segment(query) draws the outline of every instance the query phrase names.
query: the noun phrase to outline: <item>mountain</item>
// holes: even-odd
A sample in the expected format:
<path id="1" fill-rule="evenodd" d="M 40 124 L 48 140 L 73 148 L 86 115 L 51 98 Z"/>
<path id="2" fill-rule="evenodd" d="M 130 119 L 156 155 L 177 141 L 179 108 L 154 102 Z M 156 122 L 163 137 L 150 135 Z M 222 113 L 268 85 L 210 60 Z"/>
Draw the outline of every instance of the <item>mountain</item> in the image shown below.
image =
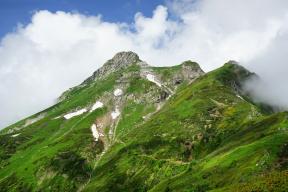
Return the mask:
<path id="1" fill-rule="evenodd" d="M 288 191 L 287 179 L 288 155 L 288 112 L 274 113 L 262 104 L 255 103 L 242 88 L 242 83 L 255 75 L 233 61 L 229 61 L 221 67 L 205 74 L 197 63 L 189 61 L 170 67 L 153 67 L 144 62 L 134 52 L 120 52 L 79 85 L 68 90 L 59 97 L 59 102 L 53 106 L 4 129 L 0 133 L 0 191 L 144 191 L 157 192 L 178 191 L 192 192 L 215 191 Z"/>

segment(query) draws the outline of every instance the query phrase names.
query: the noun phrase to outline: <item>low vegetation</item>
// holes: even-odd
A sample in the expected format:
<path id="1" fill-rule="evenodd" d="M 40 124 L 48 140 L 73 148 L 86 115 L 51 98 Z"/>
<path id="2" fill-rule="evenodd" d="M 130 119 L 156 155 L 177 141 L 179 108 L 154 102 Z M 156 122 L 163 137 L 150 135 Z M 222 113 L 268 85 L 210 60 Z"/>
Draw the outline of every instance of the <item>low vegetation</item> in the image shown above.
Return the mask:
<path id="1" fill-rule="evenodd" d="M 173 67 L 155 68 L 151 67 L 147 73 L 153 73 L 168 87 L 174 87 L 174 94 L 161 99 L 161 92 L 165 91 L 166 87 L 160 87 L 144 78 L 141 74 L 143 69 L 136 64 L 117 70 L 101 79 L 86 83 L 72 89 L 64 94 L 61 102 L 37 115 L 46 113 L 43 118 L 25 127 L 25 119 L 1 131 L 0 138 L 0 191 L 138 191 L 165 192 L 172 191 L 195 192 L 214 191 L 288 191 L 287 185 L 288 177 L 288 112 L 275 113 L 260 104 L 256 104 L 241 90 L 241 82 L 253 74 L 238 65 L 227 63 L 222 67 L 190 81 L 186 79 L 170 83 L 174 77 L 182 77 L 183 66 L 190 66 L 195 69 L 199 68 L 198 64 L 190 62 Z M 63 118 L 66 113 L 92 105 L 99 100 L 104 103 L 104 107 L 91 112 L 87 112 L 68 120 Z M 98 141 L 93 138 L 91 130 L 91 124 L 96 124 L 98 130 L 101 134 Z M 119 118 L 115 120 L 111 119 L 110 114 L 117 106 L 122 113 Z M 112 92 L 117 88 L 121 88 L 124 92 L 123 96 L 115 97 Z"/>

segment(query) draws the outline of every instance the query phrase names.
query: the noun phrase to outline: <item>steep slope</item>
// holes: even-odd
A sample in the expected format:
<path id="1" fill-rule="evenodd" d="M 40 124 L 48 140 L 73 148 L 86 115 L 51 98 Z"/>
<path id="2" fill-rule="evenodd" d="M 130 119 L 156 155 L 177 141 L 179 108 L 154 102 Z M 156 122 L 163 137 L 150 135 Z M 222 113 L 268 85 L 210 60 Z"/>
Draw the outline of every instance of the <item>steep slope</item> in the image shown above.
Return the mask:
<path id="1" fill-rule="evenodd" d="M 203 74 L 198 64 L 189 61 L 171 68 L 158 68 L 150 67 L 133 52 L 121 52 L 116 55 L 80 85 L 65 92 L 59 99 L 59 103 L 52 107 L 19 122 L 1 131 L 0 139 L 1 143 L 0 155 L 1 159 L 0 184 L 3 189 L 15 190 L 24 189 L 31 190 L 40 189 L 57 190 L 71 191 L 85 185 L 91 176 L 91 172 L 96 166 L 102 156 L 110 146 L 115 145 L 119 142 L 116 136 L 123 134 L 130 128 L 140 125 L 156 113 L 175 91 L 186 84 L 190 83 Z"/>
<path id="2" fill-rule="evenodd" d="M 93 179 L 86 188 L 87 191 L 163 191 L 206 191 L 210 190 L 229 191 L 287 191 L 287 138 L 287 113 L 281 113 L 267 116 L 258 108 L 248 101 L 249 99 L 241 96 L 241 81 L 252 75 L 240 66 L 228 63 L 221 68 L 198 78 L 195 82 L 176 93 L 163 108 L 148 121 L 138 127 L 133 128 L 127 135 L 120 137 L 123 143 L 112 147 L 101 161 L 93 173 Z"/>
<path id="3" fill-rule="evenodd" d="M 116 55 L 80 85 L 69 90 L 60 97 L 58 104 L 40 113 L 19 122 L 1 131 L 0 144 L 1 169 L 0 174 L 0 188 L 4 191 L 196 191 L 287 191 L 287 165 L 288 113 L 269 114 L 251 101 L 241 89 L 241 82 L 254 75 L 232 61 L 205 75 L 197 63 L 189 61 L 173 67 L 152 67 L 144 62 L 133 52 L 121 52 Z"/>

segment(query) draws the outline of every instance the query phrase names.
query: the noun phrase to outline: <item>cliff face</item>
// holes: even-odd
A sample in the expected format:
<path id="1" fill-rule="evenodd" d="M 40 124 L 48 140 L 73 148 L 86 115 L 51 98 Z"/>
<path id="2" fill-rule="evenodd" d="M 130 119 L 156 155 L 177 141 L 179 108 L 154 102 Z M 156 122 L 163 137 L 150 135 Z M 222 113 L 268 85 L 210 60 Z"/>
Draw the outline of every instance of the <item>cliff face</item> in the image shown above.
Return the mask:
<path id="1" fill-rule="evenodd" d="M 140 60 L 137 54 L 130 52 L 120 52 L 108 61 L 81 84 L 65 92 L 62 96 L 58 104 L 0 131 L 0 190 L 5 191 L 197 191 L 217 190 L 222 191 L 280 191 L 287 188 L 287 150 L 288 128 L 287 113 L 268 114 L 252 102 L 242 90 L 241 83 L 253 75 L 235 62 L 229 62 L 220 68 L 205 74 L 197 63 L 189 61 L 170 67 L 153 67 Z"/>

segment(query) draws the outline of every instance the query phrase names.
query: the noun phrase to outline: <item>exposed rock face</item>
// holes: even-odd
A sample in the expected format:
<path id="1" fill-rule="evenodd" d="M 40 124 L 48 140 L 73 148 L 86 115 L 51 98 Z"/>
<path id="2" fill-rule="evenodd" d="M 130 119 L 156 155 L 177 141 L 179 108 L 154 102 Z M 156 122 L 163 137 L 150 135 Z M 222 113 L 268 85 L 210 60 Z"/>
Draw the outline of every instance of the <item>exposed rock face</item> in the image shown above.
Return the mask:
<path id="1" fill-rule="evenodd" d="M 185 79 L 194 80 L 198 77 L 204 74 L 204 72 L 197 63 L 191 62 L 192 61 L 187 61 L 181 64 L 183 65 L 182 68 L 182 73 Z"/>
<path id="2" fill-rule="evenodd" d="M 194 81 L 196 79 L 200 76 L 206 73 L 200 68 L 200 67 L 197 63 L 190 61 L 186 61 L 181 64 L 181 71 L 174 76 L 173 76 L 172 80 L 174 85 L 178 85 L 182 83 L 183 81 L 188 80 L 190 82 Z"/>
<path id="3" fill-rule="evenodd" d="M 139 56 L 135 53 L 130 51 L 128 52 L 121 52 L 116 54 L 112 59 L 108 61 L 108 65 L 113 65 L 113 67 L 125 67 L 137 62 L 140 61 Z"/>
<path id="4" fill-rule="evenodd" d="M 134 64 L 140 63 L 141 61 L 136 53 L 130 51 L 128 52 L 121 52 L 117 53 L 114 57 L 106 62 L 103 66 L 93 73 L 93 75 L 84 81 L 82 84 L 85 84 L 92 81 L 106 77 L 107 75 L 112 73 L 118 70 L 125 68 Z"/>

